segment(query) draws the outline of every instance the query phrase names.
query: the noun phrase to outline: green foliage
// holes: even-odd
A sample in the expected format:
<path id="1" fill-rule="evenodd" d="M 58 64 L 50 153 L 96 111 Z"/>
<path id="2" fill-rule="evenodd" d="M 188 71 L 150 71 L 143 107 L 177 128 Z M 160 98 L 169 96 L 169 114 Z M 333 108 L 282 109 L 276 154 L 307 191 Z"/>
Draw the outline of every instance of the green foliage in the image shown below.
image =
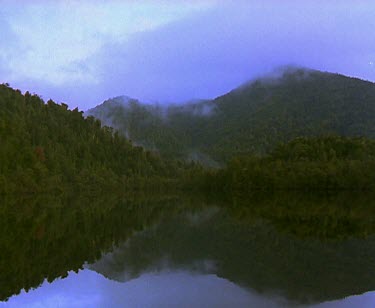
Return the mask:
<path id="1" fill-rule="evenodd" d="M 72 184 L 79 189 L 84 189 L 89 186 L 96 189 L 112 189 L 124 185 L 124 178 L 137 178 L 140 185 L 145 178 L 150 186 L 153 179 L 167 178 L 176 177 L 178 172 L 177 164 L 172 162 L 168 165 L 158 157 L 136 146 L 109 127 L 101 127 L 101 122 L 93 117 L 84 118 L 82 113 L 78 109 L 68 110 L 66 103 L 59 105 L 50 100 L 45 104 L 41 98 L 28 92 L 23 96 L 19 90 L 14 90 L 6 85 L 0 85 L 0 193 L 13 192 L 36 192 L 52 190 L 61 191 L 67 186 Z"/>
<path id="2" fill-rule="evenodd" d="M 215 173 L 206 175 L 209 179 L 206 183 L 214 190 L 224 189 L 228 191 L 244 193 L 256 190 L 375 190 L 375 141 L 364 138 L 354 138 L 334 136 L 323 137 L 298 138 L 286 144 L 282 144 L 275 148 L 268 156 L 244 156 L 234 158 L 226 168 Z"/>
<path id="3" fill-rule="evenodd" d="M 353 136 L 364 136 L 375 139 L 375 87 L 372 83 L 338 75 L 306 70 L 286 70 L 279 79 L 259 80 L 243 86 L 213 101 L 199 101 L 181 106 L 161 106 L 143 105 L 135 100 L 121 97 L 110 100 L 88 112 L 86 119 L 78 109 L 68 110 L 66 103 L 59 105 L 50 100 L 45 104 L 38 96 L 28 93 L 22 94 L 6 85 L 0 85 L 0 192 L 53 190 L 62 191 L 66 185 L 72 183 L 79 189 L 89 186 L 105 189 L 117 186 L 133 189 L 144 189 L 154 186 L 158 190 L 172 185 L 193 189 L 200 187 L 245 191 L 257 189 L 374 189 L 374 144 L 369 140 Z M 198 161 L 205 166 L 218 167 L 219 163 L 231 161 L 227 169 L 216 171 L 204 171 L 200 165 L 180 163 L 176 159 Z M 340 138 L 335 135 L 345 136 L 354 138 Z M 103 121 L 104 127 L 94 116 Z"/>

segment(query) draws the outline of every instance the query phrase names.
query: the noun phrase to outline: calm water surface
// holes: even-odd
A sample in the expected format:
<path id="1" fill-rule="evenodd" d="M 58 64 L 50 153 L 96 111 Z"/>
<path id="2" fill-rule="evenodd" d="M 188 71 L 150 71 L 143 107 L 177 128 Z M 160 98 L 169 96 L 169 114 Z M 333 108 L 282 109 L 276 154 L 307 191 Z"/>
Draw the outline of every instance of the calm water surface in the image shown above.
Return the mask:
<path id="1" fill-rule="evenodd" d="M 98 198 L 90 197 L 53 198 L 49 196 L 34 198 L 2 198 L 0 212 L 0 307 L 375 307 L 375 250 L 375 205 L 373 196 L 337 195 L 333 196 L 289 195 L 275 195 L 239 199 L 223 200 L 191 199 L 184 197 L 160 197 L 147 198 L 139 196 L 120 200 L 110 196 Z"/>

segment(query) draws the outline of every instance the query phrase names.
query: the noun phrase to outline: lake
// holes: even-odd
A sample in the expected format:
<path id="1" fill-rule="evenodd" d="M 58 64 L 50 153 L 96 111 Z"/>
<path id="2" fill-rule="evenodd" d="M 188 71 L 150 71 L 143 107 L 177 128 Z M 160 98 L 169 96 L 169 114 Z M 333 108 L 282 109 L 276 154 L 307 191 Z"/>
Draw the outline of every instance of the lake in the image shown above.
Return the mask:
<path id="1" fill-rule="evenodd" d="M 114 196 L 94 196 L 90 195 L 57 197 L 45 195 L 34 197 L 7 196 L 0 199 L 0 307 L 375 307 L 375 200 L 372 195 L 348 194 L 322 195 L 273 193 L 243 197 L 201 196 L 155 196 L 134 195 L 120 199 Z"/>

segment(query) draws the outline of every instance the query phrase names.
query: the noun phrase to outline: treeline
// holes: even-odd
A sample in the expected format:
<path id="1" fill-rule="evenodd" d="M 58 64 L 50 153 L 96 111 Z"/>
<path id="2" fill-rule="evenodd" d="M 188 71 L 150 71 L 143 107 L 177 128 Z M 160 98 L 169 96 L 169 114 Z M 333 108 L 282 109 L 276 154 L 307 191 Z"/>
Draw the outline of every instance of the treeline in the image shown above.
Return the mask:
<path id="1" fill-rule="evenodd" d="M 325 136 L 326 137 L 300 137 L 288 143 L 279 145 L 270 154 L 263 156 L 249 155 L 235 158 L 223 169 L 206 173 L 206 179 L 202 184 L 212 191 L 222 191 L 234 193 L 243 193 L 262 190 L 375 190 L 375 141 L 360 137 Z"/>
<path id="2" fill-rule="evenodd" d="M 180 163 L 162 160 L 157 156 L 136 146 L 109 127 L 102 127 L 100 121 L 92 117 L 84 118 L 82 112 L 77 109 L 69 110 L 66 104 L 57 104 L 51 100 L 46 103 L 38 96 L 27 92 L 23 95 L 19 90 L 15 90 L 3 83 L 0 87 L 0 193 L 18 192 L 63 191 L 69 186 L 78 189 L 106 189 L 121 186 L 122 188 L 151 186 L 155 184 L 161 186 L 165 180 L 170 186 L 170 179 L 174 179 L 186 166 Z"/>

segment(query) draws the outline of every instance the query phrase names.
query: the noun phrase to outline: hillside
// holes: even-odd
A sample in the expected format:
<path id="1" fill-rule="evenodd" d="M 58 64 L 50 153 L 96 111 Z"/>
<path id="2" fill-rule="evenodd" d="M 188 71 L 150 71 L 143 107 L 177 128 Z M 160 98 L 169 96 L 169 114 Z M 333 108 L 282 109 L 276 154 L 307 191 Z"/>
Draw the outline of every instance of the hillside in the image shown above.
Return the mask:
<path id="1" fill-rule="evenodd" d="M 12 89 L 6 84 L 1 84 L 0 90 L 0 193 L 14 192 L 64 191 L 67 186 L 77 189 L 102 189 L 108 187 L 114 188 L 116 184 L 127 185 L 135 179 L 158 177 L 168 178 L 175 175 L 176 170 L 174 165 L 165 163 L 161 159 L 139 147 L 133 146 L 131 142 L 113 131 L 111 127 L 102 127 L 101 122 L 93 117 L 84 118 L 83 113 L 77 109 L 69 110 L 66 104 L 59 105 L 50 100 L 46 104 L 38 95 L 31 95 L 28 91 L 23 96 L 20 91 Z"/>
<path id="2" fill-rule="evenodd" d="M 132 140 L 133 143 L 144 147 L 149 150 L 158 152 L 164 157 L 181 159 L 186 158 L 196 159 L 200 160 L 204 159 L 203 153 L 196 144 L 198 140 L 194 137 L 201 129 L 205 122 L 209 118 L 213 103 L 210 101 L 199 101 L 180 106 L 176 105 L 169 106 L 144 104 L 135 99 L 124 96 L 108 99 L 102 104 L 85 112 L 85 116 L 93 116 L 101 120 L 104 125 L 111 126 L 118 130 L 123 135 Z"/>
<path id="3" fill-rule="evenodd" d="M 170 157 L 200 160 L 205 163 L 224 162 L 237 155 L 250 153 L 255 154 L 263 154 L 268 152 L 281 142 L 286 142 L 301 136 L 315 136 L 331 134 L 346 136 L 362 136 L 375 138 L 375 84 L 370 82 L 335 74 L 299 68 L 287 68 L 279 71 L 276 75 L 251 81 L 232 91 L 211 101 L 199 101 L 180 106 L 166 106 L 146 105 L 136 100 L 121 98 L 109 99 L 99 106 L 87 111 L 87 115 L 92 115 L 119 130 L 135 143 Z"/>

